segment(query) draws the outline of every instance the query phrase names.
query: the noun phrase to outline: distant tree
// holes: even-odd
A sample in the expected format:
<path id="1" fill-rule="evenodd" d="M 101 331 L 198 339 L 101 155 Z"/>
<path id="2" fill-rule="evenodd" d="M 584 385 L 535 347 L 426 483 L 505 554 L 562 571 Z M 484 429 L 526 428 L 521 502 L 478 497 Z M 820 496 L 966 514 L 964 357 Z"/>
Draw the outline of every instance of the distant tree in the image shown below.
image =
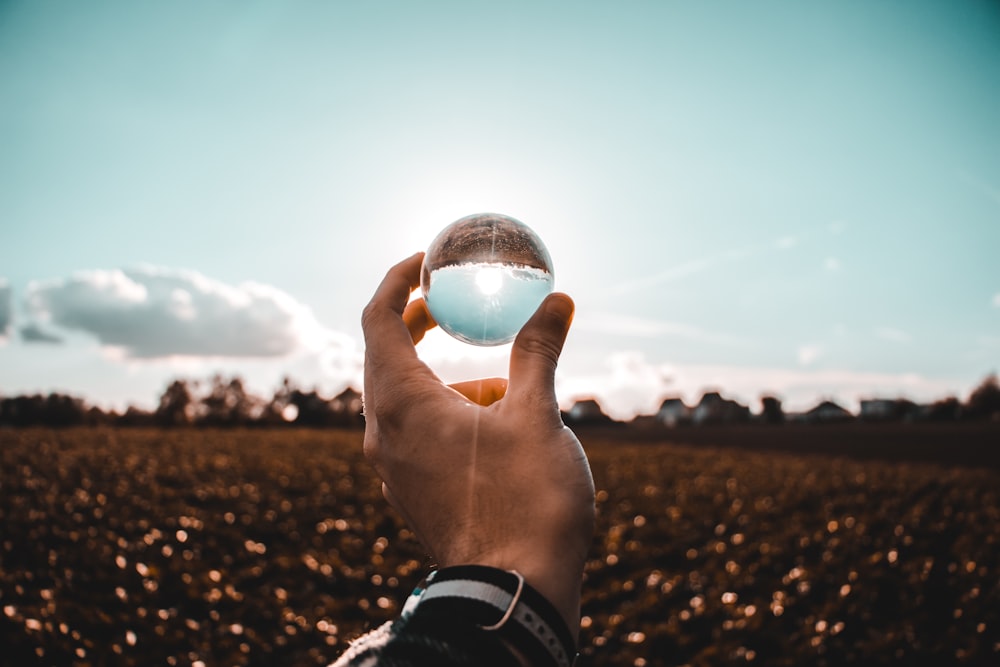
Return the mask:
<path id="1" fill-rule="evenodd" d="M 38 426 L 65 427 L 81 425 L 87 421 L 87 407 L 82 399 L 55 392 L 45 396 L 38 394 L 27 396 L 19 396 L 3 399 L 0 403 L 0 423 L 15 427 Z"/>
<path id="2" fill-rule="evenodd" d="M 294 406 L 295 421 L 296 425 L 316 427 L 333 425 L 334 415 L 329 402 L 314 389 L 307 392 L 297 388 L 291 390 L 289 397 L 289 405 Z"/>
<path id="3" fill-rule="evenodd" d="M 147 427 L 155 424 L 155 413 L 130 405 L 126 410 L 116 421 L 116 425 L 128 427 Z"/>
<path id="4" fill-rule="evenodd" d="M 762 409 L 761 417 L 764 422 L 770 424 L 779 424 L 784 422 L 785 417 L 780 399 L 771 395 L 766 395 L 761 398 Z"/>
<path id="5" fill-rule="evenodd" d="M 229 427 L 252 424 L 261 414 L 265 404 L 264 400 L 247 392 L 244 387 L 242 379 L 234 377 L 227 381 L 221 375 L 213 376 L 210 393 L 201 400 L 204 414 L 201 421 L 204 425 Z"/>
<path id="6" fill-rule="evenodd" d="M 352 387 L 347 387 L 330 401 L 330 407 L 332 411 L 336 416 L 335 422 L 337 426 L 350 427 L 364 427 L 364 421 L 361 413 L 363 408 L 362 395 Z"/>
<path id="7" fill-rule="evenodd" d="M 159 404 L 155 412 L 155 420 L 160 426 L 169 427 L 189 425 L 193 422 L 195 415 L 195 400 L 186 380 L 176 378 L 166 389 L 160 398 Z"/>
<path id="8" fill-rule="evenodd" d="M 1000 385 L 997 375 L 993 373 L 986 377 L 976 389 L 971 393 L 967 403 L 967 415 L 973 419 L 1000 419 Z"/>
<path id="9" fill-rule="evenodd" d="M 42 423 L 49 426 L 58 427 L 65 427 L 81 425 L 86 421 L 86 407 L 82 399 L 58 393 L 53 393 L 46 396 L 42 419 Z"/>
<path id="10" fill-rule="evenodd" d="M 21 395 L 5 399 L 2 406 L 3 422 L 11 426 L 20 427 L 41 424 L 44 410 L 44 398 L 40 395 L 36 394 L 31 396 Z"/>
<path id="11" fill-rule="evenodd" d="M 298 408 L 292 403 L 292 394 L 295 388 L 292 380 L 287 376 L 282 379 L 282 383 L 275 391 L 271 399 L 264 407 L 260 420 L 262 424 L 271 425 L 282 425 L 294 423 L 298 416 Z"/>
<path id="12" fill-rule="evenodd" d="M 108 426 L 112 425 L 116 417 L 113 412 L 109 413 L 102 410 L 96 406 L 92 406 L 86 411 L 85 424 L 90 427 Z"/>
<path id="13" fill-rule="evenodd" d="M 963 415 L 963 407 L 958 398 L 952 396 L 937 401 L 929 406 L 926 417 L 929 421 L 946 422 L 951 422 L 960 420 Z"/>

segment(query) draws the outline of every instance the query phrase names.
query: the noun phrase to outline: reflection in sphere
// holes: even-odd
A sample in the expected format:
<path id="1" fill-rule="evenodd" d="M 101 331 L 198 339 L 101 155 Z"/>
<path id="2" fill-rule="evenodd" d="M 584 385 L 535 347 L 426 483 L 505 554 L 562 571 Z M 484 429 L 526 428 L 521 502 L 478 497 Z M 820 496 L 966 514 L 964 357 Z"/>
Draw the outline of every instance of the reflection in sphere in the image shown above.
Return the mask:
<path id="1" fill-rule="evenodd" d="M 553 288 L 554 275 L 548 251 L 536 233 L 518 220 L 501 214 L 483 213 L 464 217 L 445 228 L 432 242 L 425 255 L 421 275 L 421 286 L 428 309 L 439 326 L 455 338 L 474 345 L 491 346 L 510 342 Z"/>

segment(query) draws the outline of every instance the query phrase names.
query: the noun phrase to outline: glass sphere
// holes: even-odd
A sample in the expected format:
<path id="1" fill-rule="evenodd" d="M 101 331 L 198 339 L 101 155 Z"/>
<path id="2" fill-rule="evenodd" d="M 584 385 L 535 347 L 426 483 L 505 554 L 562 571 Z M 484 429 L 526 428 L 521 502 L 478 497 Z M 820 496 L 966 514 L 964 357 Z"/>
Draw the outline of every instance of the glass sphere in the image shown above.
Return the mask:
<path id="1" fill-rule="evenodd" d="M 482 213 L 464 217 L 445 228 L 433 241 L 425 254 L 421 274 L 421 287 L 428 310 L 439 326 L 455 338 L 474 345 L 491 346 L 510 342 L 553 288 L 554 276 L 551 259 L 546 248 L 536 233 L 518 220 L 501 214 Z"/>

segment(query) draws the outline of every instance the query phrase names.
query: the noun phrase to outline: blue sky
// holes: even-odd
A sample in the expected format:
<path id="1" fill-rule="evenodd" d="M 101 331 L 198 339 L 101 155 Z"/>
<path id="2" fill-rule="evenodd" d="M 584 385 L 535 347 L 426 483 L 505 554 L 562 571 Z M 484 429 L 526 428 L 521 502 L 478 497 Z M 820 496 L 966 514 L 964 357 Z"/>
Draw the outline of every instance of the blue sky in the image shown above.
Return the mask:
<path id="1" fill-rule="evenodd" d="M 555 264 L 557 288 L 573 295 L 579 310 L 558 375 L 562 399 L 593 394 L 617 417 L 650 411 L 668 394 L 694 399 L 713 386 L 755 406 L 762 391 L 776 392 L 793 410 L 830 397 L 852 407 L 863 396 L 905 395 L 920 400 L 967 392 L 1000 361 L 1000 7 L 995 2 L 533 3 L 58 3 L 0 3 L 0 331 L 0 393 L 65 390 L 104 405 L 152 405 L 171 377 L 239 373 L 264 394 L 287 375 L 332 392 L 357 379 L 360 367 L 359 313 L 388 265 L 428 245 L 439 229 L 470 212 L 497 211 L 523 220 L 545 239 Z M 436 334 L 421 345 L 421 354 L 449 381 L 504 371 L 507 349 L 477 350 Z"/>

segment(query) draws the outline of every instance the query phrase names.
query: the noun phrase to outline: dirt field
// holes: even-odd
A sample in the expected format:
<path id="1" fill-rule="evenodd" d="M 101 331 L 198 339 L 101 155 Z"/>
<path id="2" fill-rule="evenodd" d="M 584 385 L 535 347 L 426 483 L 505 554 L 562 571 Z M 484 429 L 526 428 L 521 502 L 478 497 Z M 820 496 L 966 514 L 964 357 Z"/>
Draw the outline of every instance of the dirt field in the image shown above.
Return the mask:
<path id="1" fill-rule="evenodd" d="M 745 447 L 715 447 L 727 437 L 702 430 L 679 445 L 582 431 L 597 482 L 600 523 L 586 572 L 581 665 L 723 665 L 1000 664 L 1000 471 L 988 443 L 956 429 L 948 456 L 927 438 L 898 430 L 856 438 L 839 451 L 837 433 L 814 430 L 806 441 L 786 430 L 769 442 L 765 430 L 739 440 Z M 0 665 L 324 665 L 355 635 L 397 614 L 401 601 L 430 566 L 420 548 L 382 500 L 378 483 L 361 457 L 358 431 L 0 431 Z"/>

